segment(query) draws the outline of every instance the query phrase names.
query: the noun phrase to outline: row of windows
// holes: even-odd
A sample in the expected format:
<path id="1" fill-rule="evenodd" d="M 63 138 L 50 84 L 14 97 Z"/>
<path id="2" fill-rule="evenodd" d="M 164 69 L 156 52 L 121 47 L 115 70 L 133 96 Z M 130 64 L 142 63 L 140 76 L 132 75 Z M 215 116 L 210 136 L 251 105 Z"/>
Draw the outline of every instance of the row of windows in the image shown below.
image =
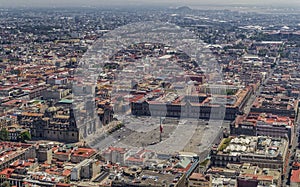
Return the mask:
<path id="1" fill-rule="evenodd" d="M 62 135 L 62 132 L 60 130 L 59 134 Z M 66 132 L 67 137 L 69 134 L 69 132 Z M 53 134 L 56 134 L 56 131 L 53 131 Z M 50 134 L 50 133 L 49 129 L 47 133 Z M 74 133 L 72 133 L 71 136 L 74 136 Z"/>

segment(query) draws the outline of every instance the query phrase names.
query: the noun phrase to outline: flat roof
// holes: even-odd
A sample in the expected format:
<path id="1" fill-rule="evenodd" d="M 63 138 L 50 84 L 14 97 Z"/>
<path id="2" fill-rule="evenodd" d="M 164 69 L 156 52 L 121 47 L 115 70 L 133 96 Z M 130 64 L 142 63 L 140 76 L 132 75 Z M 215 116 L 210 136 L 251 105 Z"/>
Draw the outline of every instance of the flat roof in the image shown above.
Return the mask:
<path id="1" fill-rule="evenodd" d="M 65 99 L 63 99 L 58 102 L 61 103 L 72 104 L 73 102 L 73 100 Z"/>

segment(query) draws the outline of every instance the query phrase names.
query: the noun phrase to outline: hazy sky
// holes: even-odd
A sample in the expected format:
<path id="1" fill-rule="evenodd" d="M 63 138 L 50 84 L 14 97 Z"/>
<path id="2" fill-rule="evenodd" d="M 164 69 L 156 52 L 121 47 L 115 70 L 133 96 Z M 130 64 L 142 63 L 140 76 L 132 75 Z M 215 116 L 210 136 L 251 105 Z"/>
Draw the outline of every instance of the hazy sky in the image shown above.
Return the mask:
<path id="1" fill-rule="evenodd" d="M 72 7 L 76 6 L 80 7 L 81 6 L 113 6 L 117 5 L 121 6 L 128 5 L 161 5 L 172 6 L 187 5 L 191 6 L 212 5 L 216 4 L 217 5 L 224 5 L 239 4 L 252 5 L 256 4 L 261 5 L 288 6 L 292 6 L 296 8 L 300 8 L 300 0 L 284 0 L 286 1 L 280 0 L 0 0 L 0 7 L 20 7 L 25 6 L 32 7 L 30 6 L 38 7 L 42 6 L 45 7 L 64 6 L 64 7 L 68 6 L 72 6 Z"/>

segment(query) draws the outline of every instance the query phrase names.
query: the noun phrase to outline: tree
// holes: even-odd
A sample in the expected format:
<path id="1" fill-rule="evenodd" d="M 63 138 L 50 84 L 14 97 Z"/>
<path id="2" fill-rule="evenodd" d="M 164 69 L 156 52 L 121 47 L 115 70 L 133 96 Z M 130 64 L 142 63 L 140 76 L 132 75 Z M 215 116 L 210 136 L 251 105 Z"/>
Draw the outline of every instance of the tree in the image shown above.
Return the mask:
<path id="1" fill-rule="evenodd" d="M 268 50 L 266 49 L 261 49 L 258 51 L 258 55 L 261 56 L 266 56 L 268 54 Z"/>
<path id="2" fill-rule="evenodd" d="M 0 140 L 4 141 L 8 141 L 9 139 L 9 132 L 4 128 L 3 127 L 0 131 Z"/>
<path id="3" fill-rule="evenodd" d="M 229 90 L 226 90 L 226 95 L 234 95 L 236 92 L 236 90 L 231 89 L 227 89 Z"/>
<path id="4" fill-rule="evenodd" d="M 21 142 L 26 142 L 27 140 L 31 140 L 31 133 L 30 135 L 29 131 L 25 131 L 20 134 L 20 138 Z"/>
<path id="5" fill-rule="evenodd" d="M 2 187 L 11 187 L 10 183 L 7 181 L 6 181 L 2 183 L 1 186 Z"/>

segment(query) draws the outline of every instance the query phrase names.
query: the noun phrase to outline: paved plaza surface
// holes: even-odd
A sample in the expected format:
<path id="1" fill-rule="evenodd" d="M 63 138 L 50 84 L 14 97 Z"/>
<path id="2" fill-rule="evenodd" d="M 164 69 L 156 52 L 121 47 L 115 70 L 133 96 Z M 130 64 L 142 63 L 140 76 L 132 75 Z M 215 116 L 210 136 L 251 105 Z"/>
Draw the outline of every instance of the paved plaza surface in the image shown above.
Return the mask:
<path id="1" fill-rule="evenodd" d="M 92 147 L 102 150 L 110 146 L 129 148 L 143 148 L 154 151 L 158 153 L 171 154 L 182 151 L 189 152 L 194 152 L 199 154 L 209 149 L 217 138 L 220 132 L 229 127 L 229 123 L 222 121 L 208 121 L 204 120 L 188 119 L 166 118 L 162 119 L 158 117 L 143 117 L 127 116 L 122 118 L 123 127 L 110 134 L 104 133 L 99 129 L 99 132 L 89 136 L 86 140 L 92 142 Z M 163 129 L 160 135 L 160 123 Z"/>

